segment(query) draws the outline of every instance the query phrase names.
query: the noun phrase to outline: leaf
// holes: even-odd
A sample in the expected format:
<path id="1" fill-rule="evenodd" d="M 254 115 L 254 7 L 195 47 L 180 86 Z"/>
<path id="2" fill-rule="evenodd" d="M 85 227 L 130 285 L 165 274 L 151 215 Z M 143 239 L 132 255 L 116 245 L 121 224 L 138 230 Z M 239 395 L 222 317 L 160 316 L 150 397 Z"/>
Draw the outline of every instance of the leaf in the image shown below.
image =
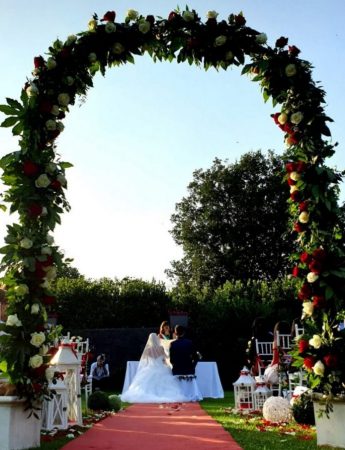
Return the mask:
<path id="1" fill-rule="evenodd" d="M 21 134 L 23 130 L 23 123 L 21 122 L 19 122 L 12 130 L 13 135 L 16 136 Z"/>
<path id="2" fill-rule="evenodd" d="M 3 121 L 0 125 L 0 127 L 10 127 L 16 124 L 18 121 L 19 120 L 18 117 L 15 117 L 11 116 L 13 117 L 9 117 Z"/>
<path id="3" fill-rule="evenodd" d="M 0 205 L 0 209 L 5 212 L 6 212 L 7 208 L 5 205 L 1 204 Z"/>
<path id="4" fill-rule="evenodd" d="M 62 167 L 61 168 L 65 169 L 73 167 L 73 164 L 63 161 L 65 162 L 61 162 L 58 164 Z"/>
<path id="5" fill-rule="evenodd" d="M 326 300 L 330 300 L 334 294 L 334 293 L 333 289 L 329 286 L 327 286 L 325 290 L 325 296 Z"/>
<path id="6" fill-rule="evenodd" d="M 0 371 L 4 372 L 5 374 L 7 371 L 7 362 L 4 360 L 0 362 Z"/>
<path id="7" fill-rule="evenodd" d="M 16 111 L 11 107 L 7 105 L 0 105 L 0 112 L 1 112 L 7 115 L 12 115 L 16 113 Z"/>
<path id="8" fill-rule="evenodd" d="M 10 106 L 15 109 L 20 110 L 24 109 L 23 108 L 21 104 L 16 100 L 10 98 L 6 98 L 6 100 L 9 106 Z"/>

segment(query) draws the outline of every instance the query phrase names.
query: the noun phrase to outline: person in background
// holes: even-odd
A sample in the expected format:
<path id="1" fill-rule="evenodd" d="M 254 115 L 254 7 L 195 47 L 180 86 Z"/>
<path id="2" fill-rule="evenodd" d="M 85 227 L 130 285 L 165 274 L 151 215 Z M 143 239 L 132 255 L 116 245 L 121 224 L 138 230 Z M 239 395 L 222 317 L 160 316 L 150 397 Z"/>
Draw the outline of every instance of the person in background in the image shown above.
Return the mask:
<path id="1" fill-rule="evenodd" d="M 91 379 L 92 377 L 92 393 L 96 390 L 104 390 L 105 387 L 110 374 L 109 371 L 109 366 L 106 362 L 104 353 L 97 357 L 97 361 L 91 365 L 90 374 Z"/>
<path id="2" fill-rule="evenodd" d="M 161 339 L 170 340 L 171 338 L 171 333 L 170 326 L 168 321 L 163 321 L 160 326 L 158 337 Z"/>

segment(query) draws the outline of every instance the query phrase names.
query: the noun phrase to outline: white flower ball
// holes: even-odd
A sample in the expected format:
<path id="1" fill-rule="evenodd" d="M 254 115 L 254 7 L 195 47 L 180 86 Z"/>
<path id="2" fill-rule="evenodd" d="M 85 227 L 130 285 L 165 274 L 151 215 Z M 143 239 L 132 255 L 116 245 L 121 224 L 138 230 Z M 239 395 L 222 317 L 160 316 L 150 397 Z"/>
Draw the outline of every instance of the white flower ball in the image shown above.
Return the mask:
<path id="1" fill-rule="evenodd" d="M 273 422 L 287 422 L 291 420 L 291 409 L 289 401 L 280 396 L 276 397 L 271 395 L 265 402 L 263 406 L 263 415 L 264 419 Z"/>

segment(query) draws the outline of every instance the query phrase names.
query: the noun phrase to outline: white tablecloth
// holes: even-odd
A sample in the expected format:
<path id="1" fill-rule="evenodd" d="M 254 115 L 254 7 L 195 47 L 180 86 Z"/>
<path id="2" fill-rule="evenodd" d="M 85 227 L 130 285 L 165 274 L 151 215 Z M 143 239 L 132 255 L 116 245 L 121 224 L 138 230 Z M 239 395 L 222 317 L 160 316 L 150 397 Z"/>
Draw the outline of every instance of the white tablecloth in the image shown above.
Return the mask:
<path id="1" fill-rule="evenodd" d="M 200 390 L 204 398 L 224 398 L 224 393 L 219 376 L 216 362 L 198 362 L 196 369 L 196 380 Z M 123 392 L 128 389 L 137 370 L 139 362 L 137 361 L 127 361 L 126 371 L 124 383 L 123 388 Z"/>

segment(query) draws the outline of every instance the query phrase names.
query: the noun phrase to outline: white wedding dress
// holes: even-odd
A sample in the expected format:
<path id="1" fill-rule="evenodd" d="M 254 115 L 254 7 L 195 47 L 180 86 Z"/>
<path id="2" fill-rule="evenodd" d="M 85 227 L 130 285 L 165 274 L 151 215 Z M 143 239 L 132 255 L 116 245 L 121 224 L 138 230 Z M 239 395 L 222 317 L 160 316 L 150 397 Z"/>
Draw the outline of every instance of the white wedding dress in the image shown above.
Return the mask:
<path id="1" fill-rule="evenodd" d="M 152 333 L 149 337 L 139 363 L 137 371 L 128 389 L 120 395 L 122 401 L 132 403 L 163 403 L 184 402 L 188 400 L 183 393 L 180 382 L 173 375 L 167 359 L 166 351 L 162 345 L 160 340 L 156 334 Z"/>

